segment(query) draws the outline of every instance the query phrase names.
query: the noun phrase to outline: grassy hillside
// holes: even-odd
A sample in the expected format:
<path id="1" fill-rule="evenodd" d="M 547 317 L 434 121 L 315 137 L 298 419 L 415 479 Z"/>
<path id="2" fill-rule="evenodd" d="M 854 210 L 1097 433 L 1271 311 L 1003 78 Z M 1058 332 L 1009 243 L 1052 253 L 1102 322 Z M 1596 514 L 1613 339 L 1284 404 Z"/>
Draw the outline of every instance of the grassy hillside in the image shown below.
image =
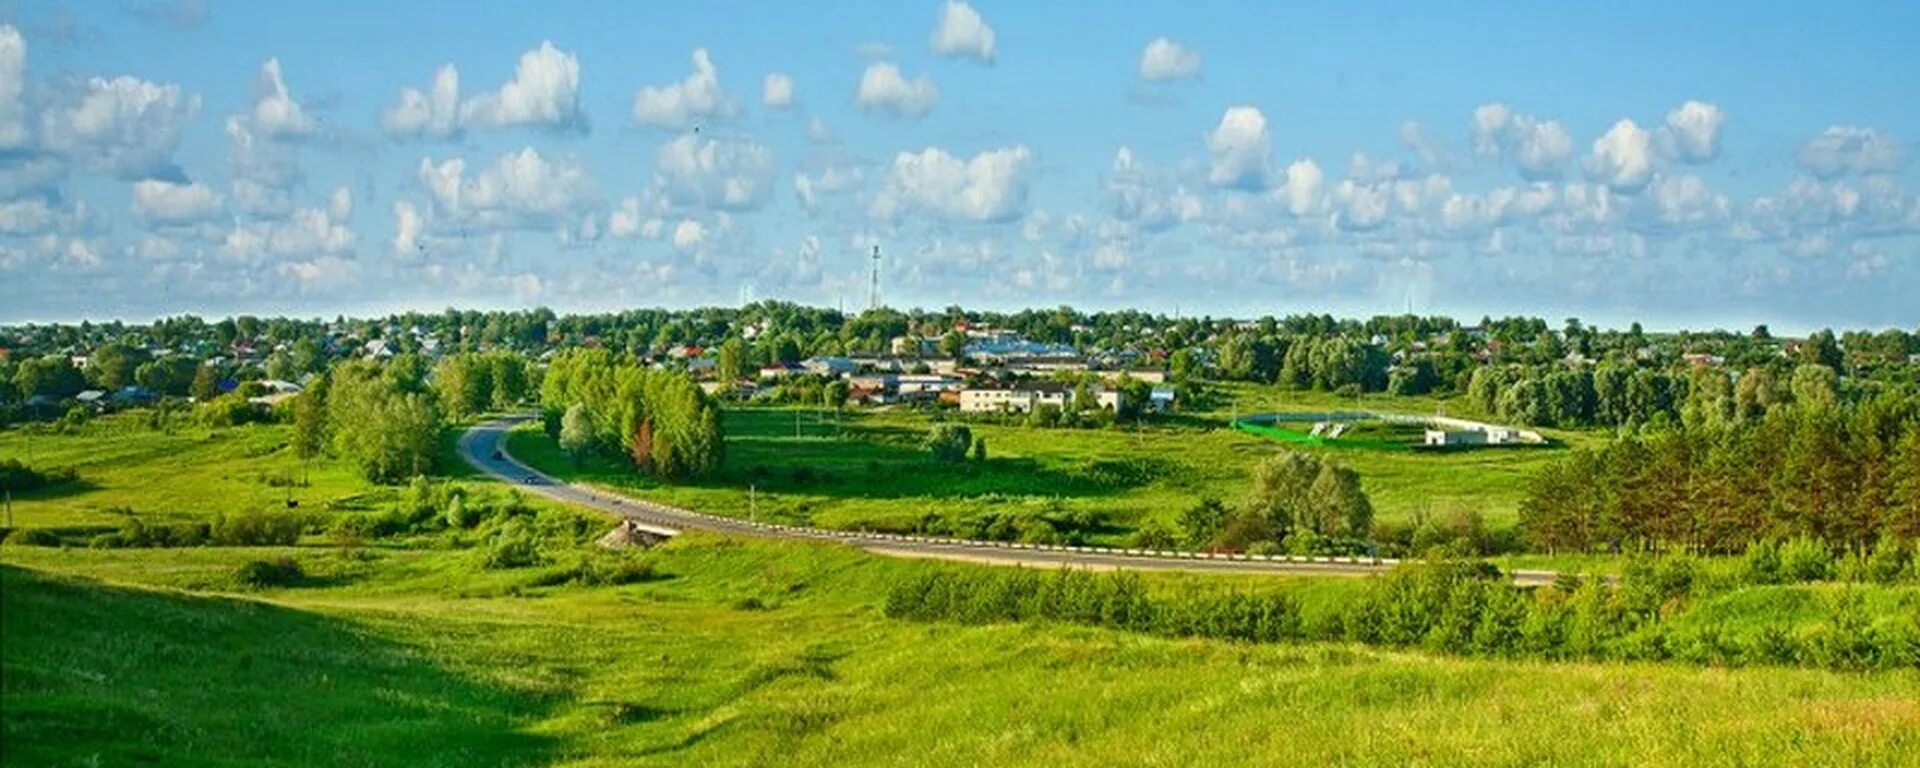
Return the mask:
<path id="1" fill-rule="evenodd" d="M 1920 756 L 1920 673 L 1845 674 L 1806 670 L 1717 670 L 1674 665 L 1552 664 L 1459 660 L 1338 645 L 1253 646 L 1044 625 L 959 626 L 888 621 L 878 611 L 885 585 L 905 571 L 936 565 L 878 559 L 839 547 L 694 538 L 681 539 L 651 555 L 663 578 L 618 588 L 534 587 L 539 572 L 475 572 L 465 552 L 380 551 L 368 562 L 314 549 L 297 552 L 316 584 L 240 596 L 183 594 L 178 588 L 219 589 L 234 564 L 263 554 L 252 550 L 70 551 L 4 546 L 5 688 L 4 752 L 25 764 L 241 764 L 274 758 L 283 764 L 827 765 L 832 764 L 1539 764 L 1910 764 Z"/>

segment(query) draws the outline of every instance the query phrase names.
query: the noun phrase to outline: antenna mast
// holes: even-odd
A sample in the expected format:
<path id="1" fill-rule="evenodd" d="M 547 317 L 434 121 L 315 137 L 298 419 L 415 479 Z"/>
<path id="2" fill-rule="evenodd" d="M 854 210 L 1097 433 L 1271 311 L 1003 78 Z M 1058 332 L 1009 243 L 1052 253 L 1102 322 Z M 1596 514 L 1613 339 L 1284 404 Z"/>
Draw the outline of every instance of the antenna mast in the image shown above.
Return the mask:
<path id="1" fill-rule="evenodd" d="M 872 267 L 870 283 L 870 310 L 879 309 L 880 273 L 880 265 L 881 255 L 880 248 L 877 244 L 873 246 L 871 257 L 872 261 Z"/>

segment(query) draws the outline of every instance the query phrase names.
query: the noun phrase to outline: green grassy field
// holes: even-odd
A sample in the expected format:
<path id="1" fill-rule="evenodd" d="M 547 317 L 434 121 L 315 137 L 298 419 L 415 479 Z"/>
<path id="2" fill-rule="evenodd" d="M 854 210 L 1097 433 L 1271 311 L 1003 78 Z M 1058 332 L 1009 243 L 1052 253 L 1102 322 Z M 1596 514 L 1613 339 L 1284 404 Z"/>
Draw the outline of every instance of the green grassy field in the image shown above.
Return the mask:
<path id="1" fill-rule="evenodd" d="M 1049 430 L 975 423 L 969 426 L 987 442 L 989 461 L 983 466 L 940 465 L 921 445 L 931 416 L 909 411 L 848 410 L 836 417 L 829 411 L 737 407 L 726 411 L 727 455 L 720 475 L 692 485 L 666 486 L 636 475 L 618 460 L 591 459 L 578 469 L 533 425 L 509 437 L 509 451 L 539 468 L 558 476 L 641 493 L 657 500 L 724 514 L 748 516 L 750 504 L 765 518 L 833 527 L 907 531 L 926 513 L 972 514 L 1005 509 L 1102 513 L 1115 524 L 1110 541 L 1147 519 L 1171 524 L 1182 510 L 1209 496 L 1235 502 L 1249 487 L 1252 467 L 1263 458 L 1287 448 L 1273 441 L 1226 428 L 1226 421 L 1126 430 Z M 1406 520 L 1417 515 L 1473 509 L 1493 525 L 1512 525 L 1531 472 L 1560 453 L 1552 449 L 1485 450 L 1437 453 L 1347 450 L 1338 447 L 1288 446 L 1326 452 L 1358 470 L 1381 520 Z"/>
<path id="2" fill-rule="evenodd" d="M 354 561 L 320 549 L 291 550 L 322 585 L 236 595 L 215 593 L 235 563 L 265 554 L 258 550 L 69 551 L 0 547 L 5 713 L 0 746 L 10 764 L 679 765 L 1006 764 L 1010 765 L 1211 764 L 1907 765 L 1920 758 L 1920 672 L 1854 674 L 1782 669 L 1719 670 L 1667 665 L 1467 661 L 1338 645 L 1254 646 L 1045 625 L 959 626 L 888 621 L 877 608 L 886 582 L 927 563 L 882 560 L 836 546 L 731 541 L 691 535 L 652 554 L 663 579 L 620 588 L 531 588 L 526 572 L 474 572 L 461 552 L 393 551 Z"/>

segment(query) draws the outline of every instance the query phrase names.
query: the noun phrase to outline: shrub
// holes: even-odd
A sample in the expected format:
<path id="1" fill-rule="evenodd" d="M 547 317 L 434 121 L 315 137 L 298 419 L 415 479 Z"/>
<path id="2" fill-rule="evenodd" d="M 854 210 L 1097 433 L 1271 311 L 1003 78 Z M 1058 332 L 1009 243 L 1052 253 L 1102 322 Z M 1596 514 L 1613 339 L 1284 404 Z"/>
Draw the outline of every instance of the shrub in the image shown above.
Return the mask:
<path id="1" fill-rule="evenodd" d="M 509 569 L 543 564 L 547 560 L 540 550 L 538 539 L 529 525 L 522 518 L 510 518 L 501 525 L 488 540 L 482 551 L 482 565 L 489 569 Z"/>
<path id="2" fill-rule="evenodd" d="M 1171 532 L 1161 522 L 1150 520 L 1137 528 L 1126 540 L 1126 546 L 1130 548 L 1152 550 L 1173 550 L 1177 545 Z"/>
<path id="3" fill-rule="evenodd" d="M 925 445 L 938 461 L 952 463 L 964 461 L 971 446 L 973 438 L 970 428 L 963 424 L 949 423 L 934 423 L 925 440 Z"/>
<path id="4" fill-rule="evenodd" d="M 1762 539 L 1751 543 L 1747 548 L 1742 558 L 1742 577 L 1747 583 L 1759 585 L 1775 584 L 1781 581 L 1781 564 L 1779 550 L 1771 540 Z"/>
<path id="5" fill-rule="evenodd" d="M 1780 549 L 1780 572 L 1783 579 L 1790 582 L 1810 582 L 1828 580 L 1833 574 L 1834 557 L 1832 553 L 1823 542 L 1813 538 L 1803 536 L 1792 539 Z"/>
<path id="6" fill-rule="evenodd" d="M 1865 580 L 1880 584 L 1892 584 L 1898 582 L 1907 568 L 1911 559 L 1911 553 L 1902 541 L 1888 534 L 1879 540 L 1866 561 L 1864 569 Z"/>
<path id="7" fill-rule="evenodd" d="M 64 545 L 64 541 L 58 534 L 51 530 L 38 528 L 22 529 L 12 538 L 21 545 L 44 547 L 59 547 Z"/>
<path id="8" fill-rule="evenodd" d="M 95 549 L 113 549 L 127 546 L 119 533 L 101 533 L 89 539 L 89 547 Z"/>
<path id="9" fill-rule="evenodd" d="M 306 522 L 301 515 L 289 513 L 271 513 L 255 511 L 219 515 L 210 527 L 210 539 L 213 543 L 224 546 L 288 546 L 297 543 Z"/>
<path id="10" fill-rule="evenodd" d="M 636 583 L 651 580 L 657 576 L 652 562 L 625 554 L 600 551 L 594 551 L 575 558 L 571 564 L 542 574 L 534 580 L 533 586 L 555 586 L 565 584 L 588 586 L 614 586 Z"/>
<path id="11" fill-rule="evenodd" d="M 241 565 L 234 573 L 233 578 L 236 583 L 245 587 L 260 588 L 295 585 L 304 579 L 304 573 L 300 565 L 290 557 L 281 557 L 269 560 L 254 560 Z"/>

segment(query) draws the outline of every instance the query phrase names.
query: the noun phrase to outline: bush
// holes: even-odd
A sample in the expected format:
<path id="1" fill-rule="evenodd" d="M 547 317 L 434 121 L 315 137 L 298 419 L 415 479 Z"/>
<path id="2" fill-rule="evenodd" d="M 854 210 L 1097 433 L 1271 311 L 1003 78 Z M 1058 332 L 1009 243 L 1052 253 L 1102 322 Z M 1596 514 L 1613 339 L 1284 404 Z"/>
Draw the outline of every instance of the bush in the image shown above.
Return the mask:
<path id="1" fill-rule="evenodd" d="M 52 470 L 36 470 L 18 459 L 9 459 L 0 462 L 0 490 L 9 490 L 15 492 L 31 491 L 46 487 L 77 481 L 77 474 L 73 468 L 64 468 Z"/>
<path id="2" fill-rule="evenodd" d="M 925 446 L 939 462 L 957 463 L 965 460 L 973 440 L 970 428 L 964 424 L 952 423 L 937 423 L 932 426 L 925 440 Z"/>
<path id="3" fill-rule="evenodd" d="M 510 518 L 497 528 L 482 550 L 482 566 L 489 569 L 508 569 L 539 565 L 546 562 L 545 556 L 541 553 L 538 539 L 531 527 L 522 518 Z"/>
<path id="4" fill-rule="evenodd" d="M 624 554 L 601 551 L 595 551 L 578 556 L 570 565 L 543 573 L 533 581 L 533 586 L 556 586 L 566 584 L 586 586 L 613 586 L 637 583 L 654 579 L 657 575 L 653 564 L 649 561 Z"/>
<path id="5" fill-rule="evenodd" d="M 261 588 L 296 585 L 306 577 L 301 567 L 294 559 L 287 557 L 281 557 L 270 560 L 253 560 L 242 565 L 233 574 L 234 581 L 241 586 L 252 588 Z"/>
<path id="6" fill-rule="evenodd" d="M 297 543 L 306 523 L 303 516 L 290 513 L 272 513 L 251 511 L 218 516 L 210 528 L 210 540 L 215 544 L 223 546 L 289 546 Z"/>
<path id="7" fill-rule="evenodd" d="M 1781 577 L 1790 582 L 1806 582 L 1823 581 L 1833 577 L 1834 556 L 1824 543 L 1816 539 L 1802 536 L 1794 538 L 1781 548 L 1779 556 Z"/>
<path id="8" fill-rule="evenodd" d="M 1908 567 L 1911 559 L 1911 553 L 1902 541 L 1888 534 L 1879 540 L 1866 561 L 1864 569 L 1865 579 L 1878 584 L 1894 584 L 1900 580 Z"/>
<path id="9" fill-rule="evenodd" d="M 1779 550 L 1771 540 L 1761 539 L 1750 544 L 1742 557 L 1741 570 L 1743 580 L 1749 584 L 1764 585 L 1781 583 L 1781 566 Z"/>
<path id="10" fill-rule="evenodd" d="M 17 534 L 11 538 L 21 545 L 27 546 L 50 547 L 59 547 L 64 545 L 64 540 L 52 530 L 37 528 L 20 529 Z"/>

